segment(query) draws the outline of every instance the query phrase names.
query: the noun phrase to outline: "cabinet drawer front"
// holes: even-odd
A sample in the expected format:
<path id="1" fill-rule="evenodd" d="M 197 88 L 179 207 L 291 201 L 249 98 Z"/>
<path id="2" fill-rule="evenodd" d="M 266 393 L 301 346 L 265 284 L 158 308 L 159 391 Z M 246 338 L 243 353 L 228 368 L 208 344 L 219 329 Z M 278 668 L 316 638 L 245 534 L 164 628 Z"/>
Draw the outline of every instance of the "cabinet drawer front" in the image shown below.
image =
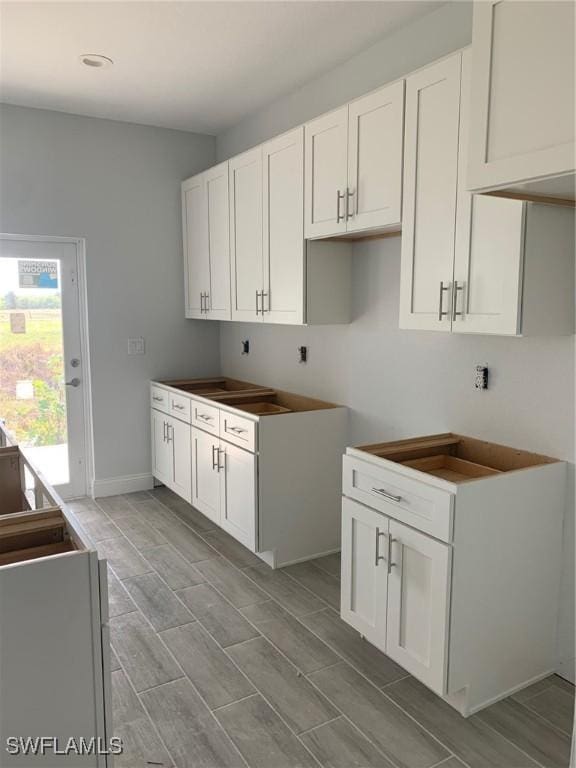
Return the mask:
<path id="1" fill-rule="evenodd" d="M 185 422 L 190 423 L 190 399 L 184 396 L 181 396 L 173 393 L 169 393 L 169 409 L 170 414 Z"/>
<path id="2" fill-rule="evenodd" d="M 245 449 L 254 452 L 256 449 L 256 423 L 252 421 L 228 412 L 222 411 L 220 425 L 220 437 Z"/>
<path id="3" fill-rule="evenodd" d="M 444 541 L 450 541 L 452 534 L 452 518 L 453 496 L 449 493 L 396 473 L 384 467 L 377 466 L 345 455 L 343 470 L 343 491 L 345 495 L 382 512 L 387 515 Z"/>
<path id="4" fill-rule="evenodd" d="M 152 407 L 165 413 L 170 413 L 169 396 L 168 391 L 157 387 L 152 386 L 151 389 L 150 401 Z"/>
<path id="5" fill-rule="evenodd" d="M 191 400 L 191 423 L 200 428 L 217 436 L 219 435 L 219 420 L 220 412 L 218 408 L 207 404 L 201 401 Z"/>

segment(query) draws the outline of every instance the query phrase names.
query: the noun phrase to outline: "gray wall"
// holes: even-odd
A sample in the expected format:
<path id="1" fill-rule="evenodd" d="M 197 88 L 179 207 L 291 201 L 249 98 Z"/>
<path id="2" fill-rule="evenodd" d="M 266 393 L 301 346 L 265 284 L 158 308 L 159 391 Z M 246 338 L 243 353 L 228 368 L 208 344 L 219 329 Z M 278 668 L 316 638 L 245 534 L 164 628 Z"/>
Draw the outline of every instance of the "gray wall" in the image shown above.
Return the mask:
<path id="1" fill-rule="evenodd" d="M 101 482 L 113 478 L 150 473 L 150 461 L 147 381 L 152 377 L 211 374 L 218 370 L 218 323 L 185 320 L 179 184 L 182 179 L 213 164 L 215 157 L 215 141 L 213 137 L 13 106 L 0 105 L 0 232 L 86 237 L 89 332 L 92 374 L 96 480 Z M 127 337 L 144 336 L 147 346 L 145 356 L 127 356 Z"/>
<path id="2" fill-rule="evenodd" d="M 350 443 L 356 444 L 452 430 L 545 453 L 574 462 L 574 338 L 511 339 L 399 331 L 398 324 L 400 238 L 355 244 L 353 268 L 353 322 L 347 326 L 296 328 L 222 323 L 221 333 L 222 373 L 339 402 L 351 408 Z M 457 4 L 443 7 L 247 120 L 217 139 L 219 160 L 243 150 L 471 42 L 471 17 L 469 5 Z M 560 671 L 573 677 L 574 639 L 574 501 L 571 494 L 566 521 L 559 641 Z M 490 389 L 484 393 L 473 390 L 474 366 L 486 362 L 490 368 Z M 309 364 L 297 363 L 297 346 L 309 345 Z M 250 356 L 241 356 L 240 341 L 249 337 L 251 344 Z"/>

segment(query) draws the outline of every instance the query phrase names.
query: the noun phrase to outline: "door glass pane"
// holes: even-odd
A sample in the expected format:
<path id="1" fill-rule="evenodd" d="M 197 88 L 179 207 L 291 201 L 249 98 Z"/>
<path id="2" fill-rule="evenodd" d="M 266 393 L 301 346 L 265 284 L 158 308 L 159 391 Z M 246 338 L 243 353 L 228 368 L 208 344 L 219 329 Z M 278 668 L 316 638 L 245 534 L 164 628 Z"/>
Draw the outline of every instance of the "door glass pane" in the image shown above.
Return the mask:
<path id="1" fill-rule="evenodd" d="M 19 444 L 29 448 L 29 454 L 50 484 L 57 485 L 69 482 L 68 439 L 64 377 L 63 335 L 61 301 L 61 266 L 58 260 L 43 260 L 0 257 L 0 415 Z"/>

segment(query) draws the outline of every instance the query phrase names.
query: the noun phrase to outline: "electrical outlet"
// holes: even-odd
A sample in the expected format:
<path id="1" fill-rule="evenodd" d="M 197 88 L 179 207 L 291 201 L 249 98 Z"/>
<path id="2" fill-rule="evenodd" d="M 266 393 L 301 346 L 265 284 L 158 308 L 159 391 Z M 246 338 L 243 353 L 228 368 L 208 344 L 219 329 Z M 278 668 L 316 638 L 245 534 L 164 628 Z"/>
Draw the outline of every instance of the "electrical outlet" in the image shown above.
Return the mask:
<path id="1" fill-rule="evenodd" d="M 489 370 L 487 365 L 477 365 L 475 369 L 475 381 L 474 385 L 476 390 L 484 390 L 488 389 L 488 382 Z"/>
<path id="2" fill-rule="evenodd" d="M 140 355 L 145 354 L 145 342 L 144 338 L 141 337 L 137 338 L 128 338 L 128 355 Z"/>
<path id="3" fill-rule="evenodd" d="M 308 355 L 308 348 L 305 346 L 300 346 L 298 347 L 299 357 L 299 362 L 302 363 L 307 363 Z"/>
<path id="4" fill-rule="evenodd" d="M 242 355 L 248 355 L 250 351 L 250 344 L 249 340 L 243 340 L 242 342 L 241 340 L 242 350 Z"/>

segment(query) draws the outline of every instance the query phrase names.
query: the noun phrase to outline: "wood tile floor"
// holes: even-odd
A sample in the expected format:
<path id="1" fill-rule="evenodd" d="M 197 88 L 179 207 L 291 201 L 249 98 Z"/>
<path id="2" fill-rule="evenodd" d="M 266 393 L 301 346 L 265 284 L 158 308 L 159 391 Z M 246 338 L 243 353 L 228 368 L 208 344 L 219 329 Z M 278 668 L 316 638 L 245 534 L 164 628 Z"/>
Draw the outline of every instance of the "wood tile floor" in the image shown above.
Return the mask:
<path id="1" fill-rule="evenodd" d="M 465 720 L 339 619 L 339 556 L 335 555 L 274 571 L 215 525 L 164 487 L 152 491 L 70 504 L 109 564 L 109 578 L 115 731 L 124 741 L 124 754 L 116 760 L 117 768 L 159 766 L 182 768 L 376 768 L 558 768 L 568 766 L 575 688 L 555 675 Z"/>

